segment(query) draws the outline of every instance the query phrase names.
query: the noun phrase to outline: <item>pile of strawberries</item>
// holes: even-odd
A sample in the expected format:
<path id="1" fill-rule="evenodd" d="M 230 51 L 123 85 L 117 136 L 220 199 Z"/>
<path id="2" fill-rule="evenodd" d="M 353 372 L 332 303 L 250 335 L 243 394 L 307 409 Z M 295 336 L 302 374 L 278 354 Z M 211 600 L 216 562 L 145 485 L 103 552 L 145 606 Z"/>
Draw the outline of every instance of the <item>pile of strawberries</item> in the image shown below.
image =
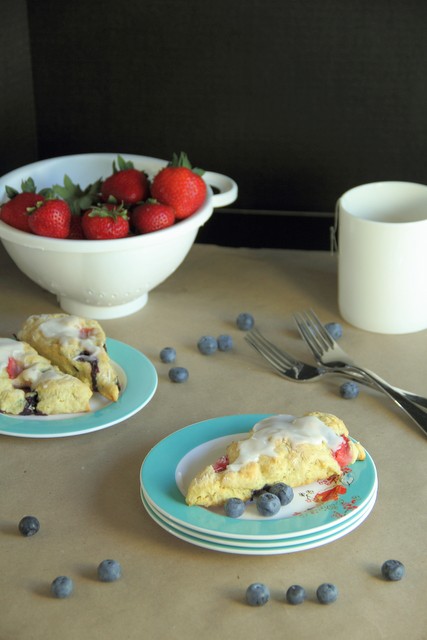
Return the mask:
<path id="1" fill-rule="evenodd" d="M 119 155 L 113 165 L 111 174 L 106 179 L 102 178 L 82 189 L 65 174 L 63 185 L 54 185 L 50 188 L 37 191 L 32 177 L 21 183 L 21 193 L 10 187 L 5 187 L 9 200 L 0 207 L 0 220 L 20 230 L 42 236 L 66 239 L 87 239 L 92 240 L 115 239 L 149 233 L 166 228 L 192 215 L 205 201 L 207 189 L 202 177 L 203 171 L 192 167 L 186 154 L 173 154 L 172 161 L 155 175 L 151 182 L 144 171 L 136 169 L 131 161 L 126 161 Z"/>

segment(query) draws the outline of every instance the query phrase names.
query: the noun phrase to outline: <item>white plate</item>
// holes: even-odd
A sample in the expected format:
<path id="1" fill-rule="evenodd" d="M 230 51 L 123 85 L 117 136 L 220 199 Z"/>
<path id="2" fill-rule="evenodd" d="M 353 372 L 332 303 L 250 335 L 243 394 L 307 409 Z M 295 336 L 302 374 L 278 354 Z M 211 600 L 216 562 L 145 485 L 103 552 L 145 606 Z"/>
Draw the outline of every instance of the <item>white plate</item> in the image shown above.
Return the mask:
<path id="1" fill-rule="evenodd" d="M 141 486 L 141 498 L 143 503 L 148 507 L 147 511 L 152 512 L 169 527 L 185 534 L 199 539 L 218 544 L 225 544 L 228 546 L 236 546 L 254 548 L 280 548 L 313 542 L 324 538 L 328 538 L 338 533 L 346 530 L 351 531 L 359 524 L 363 522 L 372 509 L 377 497 L 377 492 L 376 490 L 368 503 L 362 508 L 355 511 L 351 519 L 343 521 L 338 520 L 335 526 L 317 533 L 307 534 L 291 538 L 284 538 L 281 540 L 266 540 L 262 538 L 255 540 L 239 539 L 205 534 L 180 524 L 172 520 L 157 510 L 155 506 L 144 493 Z"/>
<path id="2" fill-rule="evenodd" d="M 56 416 L 11 416 L 0 412 L 0 434 L 22 437 L 35 438 L 45 438 L 62 437 L 78 435 L 106 428 L 118 423 L 133 415 L 148 403 L 156 391 L 158 379 L 156 369 L 146 356 L 137 350 L 121 342 L 111 339 L 107 339 L 106 345 L 110 357 L 116 368 L 121 385 L 121 392 L 119 398 L 116 402 L 110 402 L 96 393 L 91 400 L 91 411 L 87 413 L 73 414 L 63 414 Z"/>
<path id="3" fill-rule="evenodd" d="M 218 542 L 214 541 L 209 541 L 200 537 L 196 534 L 192 535 L 174 527 L 171 522 L 161 518 L 159 514 L 153 510 L 147 502 L 141 491 L 141 500 L 150 517 L 161 527 L 173 536 L 196 546 L 211 550 L 232 554 L 243 555 L 275 555 L 293 553 L 316 548 L 333 542 L 348 534 L 360 525 L 368 516 L 374 506 L 376 495 L 373 496 L 372 500 L 367 509 L 360 517 L 347 527 L 324 537 L 315 540 L 287 545 L 271 547 L 249 546 L 239 546 L 239 544 L 230 544 L 224 539 L 218 537 Z"/>
<path id="4" fill-rule="evenodd" d="M 248 519 L 243 518 L 233 519 L 216 510 L 186 505 L 183 493 L 189 476 L 194 472 L 194 458 L 199 456 L 200 470 L 207 459 L 210 463 L 218 457 L 218 452 L 223 453 L 223 443 L 247 433 L 255 423 L 268 416 L 264 413 L 219 417 L 191 425 L 168 436 L 152 449 L 146 457 L 141 467 L 140 484 L 147 498 L 160 514 L 190 530 L 227 538 L 277 540 L 311 534 L 334 527 L 338 520 L 342 522 L 352 518 L 355 510 L 362 508 L 369 502 L 376 490 L 377 473 L 372 459 L 367 452 L 365 460 L 354 463 L 343 477 L 342 492 L 336 499 L 320 503 L 313 507 L 313 502 L 304 487 L 300 489 L 303 501 L 308 500 L 313 508 L 293 515 L 288 511 L 280 512 L 276 518 L 261 518 L 253 510 Z"/>

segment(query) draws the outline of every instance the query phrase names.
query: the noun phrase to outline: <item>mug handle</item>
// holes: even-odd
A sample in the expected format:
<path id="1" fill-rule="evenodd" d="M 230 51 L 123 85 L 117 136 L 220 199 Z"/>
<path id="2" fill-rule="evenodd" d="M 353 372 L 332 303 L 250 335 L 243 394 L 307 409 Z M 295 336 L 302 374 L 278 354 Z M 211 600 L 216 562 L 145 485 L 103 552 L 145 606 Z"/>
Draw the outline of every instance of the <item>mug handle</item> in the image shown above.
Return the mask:
<path id="1" fill-rule="evenodd" d="M 224 175 L 215 172 L 205 171 L 203 178 L 208 185 L 218 188 L 220 193 L 214 193 L 212 197 L 213 208 L 221 207 L 229 205 L 237 199 L 238 189 L 236 182 L 230 178 Z"/>
<path id="2" fill-rule="evenodd" d="M 333 254 L 338 251 L 338 238 L 337 231 L 338 233 L 339 210 L 341 198 L 339 198 L 336 203 L 335 207 L 334 224 L 330 228 L 330 253 Z"/>

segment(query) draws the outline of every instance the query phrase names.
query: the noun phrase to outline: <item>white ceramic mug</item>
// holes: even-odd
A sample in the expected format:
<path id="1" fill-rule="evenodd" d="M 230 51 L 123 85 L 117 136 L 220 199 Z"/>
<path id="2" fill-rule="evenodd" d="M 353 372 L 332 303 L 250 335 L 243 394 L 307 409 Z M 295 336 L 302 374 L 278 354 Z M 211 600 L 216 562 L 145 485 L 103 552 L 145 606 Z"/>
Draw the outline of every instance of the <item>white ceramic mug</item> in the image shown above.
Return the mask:
<path id="1" fill-rule="evenodd" d="M 405 182 L 386 181 L 361 185 L 346 192 L 337 202 L 338 252 L 338 301 L 340 313 L 344 319 L 355 326 L 369 331 L 388 334 L 412 333 L 427 328 L 427 185 Z"/>

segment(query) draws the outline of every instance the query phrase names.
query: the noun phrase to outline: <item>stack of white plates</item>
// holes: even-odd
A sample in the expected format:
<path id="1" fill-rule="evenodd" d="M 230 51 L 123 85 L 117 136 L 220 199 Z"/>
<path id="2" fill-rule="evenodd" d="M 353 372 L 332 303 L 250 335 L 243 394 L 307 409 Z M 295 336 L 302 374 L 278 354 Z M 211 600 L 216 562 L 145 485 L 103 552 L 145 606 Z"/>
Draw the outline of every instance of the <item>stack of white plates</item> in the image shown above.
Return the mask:
<path id="1" fill-rule="evenodd" d="M 378 483 L 374 462 L 367 452 L 365 460 L 356 462 L 347 469 L 338 484 L 321 482 L 294 489 L 294 498 L 290 504 L 282 508 L 276 516 L 268 518 L 259 515 L 254 504 L 249 504 L 244 514 L 238 519 L 227 517 L 221 509 L 208 509 L 186 505 L 184 496 L 189 483 L 195 474 L 224 454 L 226 446 L 233 440 L 244 438 L 254 424 L 268 416 L 264 414 L 252 414 L 220 417 L 191 425 L 170 435 L 153 448 L 143 462 L 140 477 L 141 499 L 146 510 L 154 521 L 174 536 L 197 546 L 228 553 L 252 555 L 268 555 L 288 553 L 310 549 L 333 542 L 351 532 L 365 520 L 373 508 L 376 500 Z"/>

